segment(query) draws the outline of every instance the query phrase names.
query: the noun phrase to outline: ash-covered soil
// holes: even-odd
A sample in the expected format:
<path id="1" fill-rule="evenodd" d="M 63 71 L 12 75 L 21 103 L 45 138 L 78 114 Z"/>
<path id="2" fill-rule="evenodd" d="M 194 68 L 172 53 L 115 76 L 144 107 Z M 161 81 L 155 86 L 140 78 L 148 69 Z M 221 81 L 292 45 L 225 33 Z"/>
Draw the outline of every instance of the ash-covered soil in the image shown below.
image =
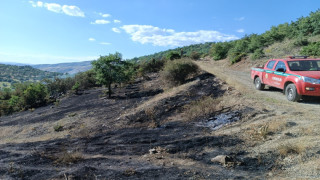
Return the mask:
<path id="1" fill-rule="evenodd" d="M 247 151 L 250 147 L 238 133 L 222 133 L 231 127 L 236 128 L 258 114 L 264 114 L 268 112 L 256 109 L 244 101 L 240 93 L 217 78 L 207 73 L 203 73 L 192 79 L 185 85 L 167 91 L 162 88 L 158 74 L 150 74 L 148 80 L 138 79 L 133 83 L 124 87 L 116 88 L 112 98 L 108 99 L 104 94 L 105 89 L 96 89 L 85 91 L 80 95 L 71 95 L 62 99 L 59 104 L 52 105 L 31 111 L 20 112 L 10 116 L 0 118 L 0 179 L 161 179 L 244 179 L 265 178 L 268 172 L 273 166 L 273 162 L 266 159 L 273 154 L 266 154 L 264 164 L 260 163 L 261 159 L 251 156 Z M 207 96 L 218 99 L 216 111 L 206 116 L 190 119 L 186 116 L 187 106 Z M 214 121 L 216 115 L 232 111 L 236 116 L 237 121 L 230 123 L 215 131 L 209 127 L 203 126 L 204 122 Z M 224 162 L 212 162 L 211 159 L 220 155 L 225 156 Z"/>

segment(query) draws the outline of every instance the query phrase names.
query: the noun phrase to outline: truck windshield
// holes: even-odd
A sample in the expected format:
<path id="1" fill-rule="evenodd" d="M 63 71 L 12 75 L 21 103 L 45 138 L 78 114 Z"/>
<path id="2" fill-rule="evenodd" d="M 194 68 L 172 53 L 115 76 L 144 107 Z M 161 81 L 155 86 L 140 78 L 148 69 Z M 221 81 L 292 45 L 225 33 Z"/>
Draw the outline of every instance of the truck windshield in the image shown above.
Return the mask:
<path id="1" fill-rule="evenodd" d="M 288 61 L 288 64 L 291 71 L 320 71 L 320 60 L 305 60 L 301 61 Z"/>

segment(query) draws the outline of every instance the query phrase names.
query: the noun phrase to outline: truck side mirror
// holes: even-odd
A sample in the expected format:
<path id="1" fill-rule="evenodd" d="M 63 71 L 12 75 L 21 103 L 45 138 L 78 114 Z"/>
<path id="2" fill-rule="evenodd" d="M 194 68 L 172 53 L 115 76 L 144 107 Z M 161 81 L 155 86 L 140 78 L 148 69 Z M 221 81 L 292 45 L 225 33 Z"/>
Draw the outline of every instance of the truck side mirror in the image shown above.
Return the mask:
<path id="1" fill-rule="evenodd" d="M 285 69 L 283 68 L 279 68 L 275 71 L 280 72 L 281 72 L 285 73 Z"/>

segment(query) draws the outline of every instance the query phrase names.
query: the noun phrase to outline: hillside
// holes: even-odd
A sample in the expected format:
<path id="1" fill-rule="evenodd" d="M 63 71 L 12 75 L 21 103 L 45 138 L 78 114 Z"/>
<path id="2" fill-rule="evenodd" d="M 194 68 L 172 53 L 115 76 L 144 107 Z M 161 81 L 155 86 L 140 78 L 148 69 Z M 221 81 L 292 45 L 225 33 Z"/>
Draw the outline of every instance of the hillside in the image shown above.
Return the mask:
<path id="1" fill-rule="evenodd" d="M 160 179 L 196 179 L 251 178 L 265 177 L 268 171 L 268 165 L 257 166 L 258 162 L 254 154 L 248 154 L 244 153 L 247 149 L 242 138 L 237 133 L 225 135 L 222 133 L 231 128 L 237 127 L 263 110 L 259 108 L 254 108 L 254 104 L 247 102 L 239 92 L 211 74 L 203 72 L 193 78 L 186 84 L 165 91 L 157 73 L 148 74 L 148 80 L 140 78 L 125 87 L 116 89 L 111 100 L 103 96 L 104 89 L 94 89 L 86 91 L 81 95 L 74 95 L 61 99 L 59 104 L 35 109 L 33 112 L 29 111 L 22 112 L 6 117 L 0 117 L 0 145 L 1 149 L 0 171 L 3 179 L 23 177 L 27 179 L 80 179 L 84 177 L 88 179 L 103 178 L 122 179 L 152 179 L 156 177 Z M 232 155 L 234 159 L 223 164 L 210 161 L 217 155 Z M 202 106 L 207 106 L 205 112 L 212 112 L 204 116 Z M 216 119 L 223 122 L 212 123 Z"/>
<path id="2" fill-rule="evenodd" d="M 71 74 L 75 74 L 79 72 L 83 72 L 88 70 L 92 68 L 91 61 L 86 61 L 82 62 L 65 63 L 51 64 L 46 64 L 32 65 L 32 67 L 45 71 L 53 72 L 66 73 Z"/>
<path id="3" fill-rule="evenodd" d="M 295 103 L 287 101 L 282 91 L 268 86 L 262 91 L 255 90 L 250 74 L 250 68 L 264 63 L 268 59 L 304 53 L 314 56 L 320 55 L 320 31 L 318 27 L 320 20 L 320 10 L 294 22 L 279 25 L 262 34 L 253 34 L 232 42 L 207 43 L 183 47 L 133 59 L 137 63 L 122 69 L 133 71 L 139 75 L 123 83 L 113 83 L 111 92 L 106 87 L 96 86 L 97 71 L 87 72 L 68 79 L 59 79 L 47 84 L 49 89 L 59 95 L 53 101 L 7 115 L 0 116 L 0 179 L 216 179 L 320 179 L 320 130 L 320 97 L 304 97 L 301 102 Z M 172 87 L 163 79 L 166 65 L 180 61 L 173 59 L 169 61 L 166 56 L 173 51 L 189 57 L 195 51 L 203 58 L 190 62 L 200 68 L 195 74 L 189 75 L 185 82 Z M 20 99 L 15 95 L 5 99 L 2 104 L 14 109 L 19 101 L 28 99 L 23 95 L 33 95 L 35 91 L 30 87 L 23 91 Z M 111 98 L 106 97 L 108 92 L 112 93 Z M 70 67 L 76 64 L 65 63 Z M 92 88 L 80 88 L 81 85 Z M 63 87 L 65 92 L 59 93 Z M 57 69 L 63 69 L 63 64 Z"/>
<path id="4" fill-rule="evenodd" d="M 37 69 L 34 68 L 30 66 L 22 66 L 8 65 L 0 64 L 0 87 L 10 87 L 11 84 L 16 83 L 20 83 L 29 81 L 34 82 L 39 81 L 45 78 L 53 78 L 57 76 L 62 75 L 61 73 L 52 72 L 44 71 Z"/>
<path id="5" fill-rule="evenodd" d="M 16 178 L 33 179 L 64 179 L 85 177 L 89 179 L 101 178 L 124 179 L 152 179 L 156 177 L 160 179 L 242 179 L 319 178 L 319 134 L 317 129 L 320 125 L 317 119 L 319 115 L 319 99 L 307 100 L 300 103 L 292 103 L 287 101 L 282 93 L 274 89 L 267 89 L 263 91 L 256 91 L 252 84 L 248 70 L 250 64 L 242 64 L 243 70 L 235 70 L 239 65 L 229 66 L 227 60 L 218 61 L 206 60 L 196 62 L 202 69 L 214 74 L 210 74 L 203 71 L 183 85 L 166 90 L 157 73 L 147 74 L 148 78 L 139 78 L 130 84 L 114 90 L 113 98 L 109 99 L 105 97 L 104 88 L 87 90 L 80 95 L 72 95 L 64 98 L 54 105 L 38 108 L 33 111 L 18 112 L 10 116 L 0 117 L 0 157 L 0 177 L 4 179 Z"/>
<path id="6" fill-rule="evenodd" d="M 188 57 L 192 57 L 192 53 L 196 52 L 201 57 L 210 56 L 216 61 L 228 58 L 231 64 L 236 63 L 244 59 L 256 60 L 268 58 L 273 58 L 281 56 L 294 55 L 299 55 L 320 56 L 320 32 L 319 28 L 320 20 L 320 10 L 309 13 L 309 16 L 299 18 L 295 21 L 282 23 L 276 26 L 272 26 L 269 30 L 261 34 L 249 34 L 238 40 L 223 42 L 210 42 L 202 44 L 197 44 L 168 50 L 145 56 L 134 58 L 131 60 L 138 61 L 149 61 L 153 59 L 158 60 L 165 59 L 168 54 L 173 51 Z M 280 54 L 274 54 L 280 51 L 276 48 L 281 48 L 285 52 Z"/>

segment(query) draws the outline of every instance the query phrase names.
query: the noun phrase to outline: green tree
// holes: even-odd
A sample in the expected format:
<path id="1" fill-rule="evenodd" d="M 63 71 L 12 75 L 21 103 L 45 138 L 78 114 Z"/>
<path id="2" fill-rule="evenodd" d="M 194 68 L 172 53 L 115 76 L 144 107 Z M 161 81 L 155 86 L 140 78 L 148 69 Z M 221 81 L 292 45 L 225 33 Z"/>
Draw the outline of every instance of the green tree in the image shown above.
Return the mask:
<path id="1" fill-rule="evenodd" d="M 42 105 L 46 104 L 47 100 L 48 93 L 47 90 L 46 86 L 40 83 L 36 83 L 34 84 L 30 84 L 26 90 L 24 90 L 23 94 L 24 102 L 27 108 L 34 107 L 38 107 Z"/>
<path id="2" fill-rule="evenodd" d="M 166 56 L 168 60 L 180 59 L 181 57 L 179 53 L 175 51 L 171 51 L 166 55 L 168 56 Z"/>
<path id="3" fill-rule="evenodd" d="M 228 52 L 232 46 L 231 43 L 227 42 L 219 42 L 217 43 L 212 45 L 211 48 L 211 55 L 214 60 L 218 60 L 225 59 L 227 56 Z"/>
<path id="4" fill-rule="evenodd" d="M 313 56 L 320 56 L 320 42 L 315 42 L 313 43 L 312 43 L 307 46 L 303 47 L 300 53 L 304 55 Z"/>
<path id="5" fill-rule="evenodd" d="M 100 56 L 100 58 L 99 59 L 92 62 L 93 68 L 93 69 L 96 73 L 96 78 L 98 82 L 99 83 L 108 87 L 108 91 L 109 97 L 110 98 L 112 93 L 111 88 L 111 84 L 118 81 L 118 80 L 122 78 L 123 75 L 122 66 L 124 64 L 122 60 L 122 56 L 120 53 L 116 52 L 115 54 L 110 54 L 107 56 Z"/>
<path id="6" fill-rule="evenodd" d="M 73 90 L 75 94 L 79 94 L 80 87 L 80 83 L 78 82 L 76 82 L 74 86 L 72 87 L 72 91 Z"/>

